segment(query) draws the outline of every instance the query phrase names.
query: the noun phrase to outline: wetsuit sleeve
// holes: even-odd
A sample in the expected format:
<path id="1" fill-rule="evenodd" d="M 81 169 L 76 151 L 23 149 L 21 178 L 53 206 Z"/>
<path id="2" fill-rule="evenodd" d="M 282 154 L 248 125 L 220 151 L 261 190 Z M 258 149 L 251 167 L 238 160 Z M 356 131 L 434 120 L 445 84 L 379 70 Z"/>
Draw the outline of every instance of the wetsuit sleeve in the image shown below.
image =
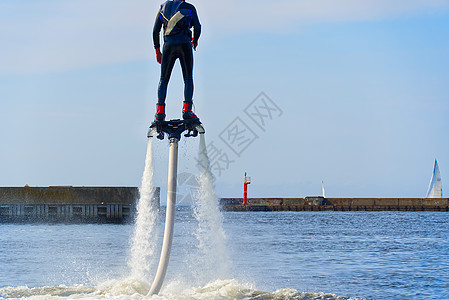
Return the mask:
<path id="1" fill-rule="evenodd" d="M 193 42 L 196 43 L 197 43 L 199 38 L 201 34 L 201 25 L 198 17 L 197 12 L 195 8 L 193 8 L 192 11 L 192 24 L 194 29 L 193 34 Z"/>
<path id="2" fill-rule="evenodd" d="M 159 10 L 154 24 L 153 31 L 153 39 L 154 47 L 155 49 L 160 48 L 160 32 L 162 27 L 162 23 L 160 15 L 160 11 Z"/>

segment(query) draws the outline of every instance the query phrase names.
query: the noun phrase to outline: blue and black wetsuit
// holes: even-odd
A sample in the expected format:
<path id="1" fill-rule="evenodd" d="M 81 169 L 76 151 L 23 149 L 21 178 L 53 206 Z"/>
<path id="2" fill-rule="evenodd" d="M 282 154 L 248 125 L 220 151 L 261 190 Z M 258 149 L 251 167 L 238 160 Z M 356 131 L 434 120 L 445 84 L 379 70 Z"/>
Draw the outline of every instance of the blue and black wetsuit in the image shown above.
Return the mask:
<path id="1" fill-rule="evenodd" d="M 197 44 L 199 38 L 201 33 L 201 25 L 195 7 L 191 4 L 182 1 L 176 0 L 174 1 L 168 1 L 161 5 L 161 7 L 157 15 L 153 30 L 153 40 L 155 49 L 160 48 L 160 38 L 159 36 L 162 26 L 164 35 L 164 43 L 162 52 L 161 75 L 158 91 L 158 104 L 164 104 L 166 96 L 167 88 L 171 73 L 176 60 L 179 59 L 181 66 L 185 84 L 184 97 L 185 102 L 192 102 L 194 86 L 193 83 L 193 56 L 192 43 Z M 193 26 L 193 37 L 191 29 Z"/>

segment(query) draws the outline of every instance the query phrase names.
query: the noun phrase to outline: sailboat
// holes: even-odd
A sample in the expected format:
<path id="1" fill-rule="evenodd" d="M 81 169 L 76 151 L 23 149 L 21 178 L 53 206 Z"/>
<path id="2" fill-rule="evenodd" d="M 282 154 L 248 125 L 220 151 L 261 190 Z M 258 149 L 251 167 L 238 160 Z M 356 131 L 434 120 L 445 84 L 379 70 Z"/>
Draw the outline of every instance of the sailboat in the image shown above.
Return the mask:
<path id="1" fill-rule="evenodd" d="M 442 181 L 437 161 L 435 158 L 435 161 L 433 173 L 429 186 L 426 198 L 442 198 Z"/>
<path id="2" fill-rule="evenodd" d="M 325 198 L 326 198 L 324 185 L 324 181 L 322 181 L 322 197 Z"/>

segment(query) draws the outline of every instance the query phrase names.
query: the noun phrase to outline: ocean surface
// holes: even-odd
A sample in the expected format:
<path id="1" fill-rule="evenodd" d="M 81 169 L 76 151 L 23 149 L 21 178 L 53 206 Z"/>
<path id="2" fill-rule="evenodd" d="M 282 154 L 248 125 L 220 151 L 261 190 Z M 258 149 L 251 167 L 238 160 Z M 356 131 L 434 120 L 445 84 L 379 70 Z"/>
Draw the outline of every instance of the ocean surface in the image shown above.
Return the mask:
<path id="1" fill-rule="evenodd" d="M 130 256 L 134 225 L 32 225 L 0 224 L 0 299 L 27 298 L 36 299 L 350 299 L 449 299 L 449 213 L 439 212 L 223 212 L 223 229 L 227 239 L 216 254 L 218 261 L 212 261 L 204 255 L 198 235 L 207 228 L 198 228 L 198 219 L 190 207 L 178 207 L 176 214 L 175 233 L 167 276 L 159 296 L 146 296 L 152 279 L 131 277 Z M 162 208 L 157 226 L 162 233 L 164 213 Z M 159 254 L 155 254 L 150 270 L 155 272 Z M 159 232 L 155 242 L 159 244 L 162 236 Z"/>

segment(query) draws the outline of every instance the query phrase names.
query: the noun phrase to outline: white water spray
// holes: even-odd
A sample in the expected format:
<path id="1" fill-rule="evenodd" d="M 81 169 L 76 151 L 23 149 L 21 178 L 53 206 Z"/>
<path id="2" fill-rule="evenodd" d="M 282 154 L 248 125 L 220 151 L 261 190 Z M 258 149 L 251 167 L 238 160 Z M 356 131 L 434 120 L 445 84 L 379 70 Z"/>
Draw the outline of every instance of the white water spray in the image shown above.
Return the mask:
<path id="1" fill-rule="evenodd" d="M 128 263 L 131 268 L 131 276 L 137 279 L 145 282 L 149 282 L 151 277 L 151 271 L 154 260 L 156 248 L 156 242 L 158 235 L 157 225 L 158 213 L 158 206 L 155 198 L 153 184 L 153 177 L 154 173 L 152 147 L 152 138 L 149 138 L 148 141 L 144 172 L 142 178 L 140 193 L 140 198 L 138 202 L 134 233 L 131 243 L 131 256 Z"/>
<path id="2" fill-rule="evenodd" d="M 214 190 L 213 175 L 211 171 L 210 162 L 208 157 L 204 134 L 200 134 L 199 157 L 199 162 L 200 174 L 198 179 L 199 189 L 194 201 L 194 215 L 198 223 L 198 228 L 195 234 L 198 241 L 199 256 L 194 265 L 195 270 L 194 272 L 197 280 L 209 282 L 213 278 L 218 279 L 222 279 L 229 276 L 230 268 L 230 261 L 226 245 L 226 236 L 223 227 L 223 217 L 219 209 L 218 200 Z"/>

